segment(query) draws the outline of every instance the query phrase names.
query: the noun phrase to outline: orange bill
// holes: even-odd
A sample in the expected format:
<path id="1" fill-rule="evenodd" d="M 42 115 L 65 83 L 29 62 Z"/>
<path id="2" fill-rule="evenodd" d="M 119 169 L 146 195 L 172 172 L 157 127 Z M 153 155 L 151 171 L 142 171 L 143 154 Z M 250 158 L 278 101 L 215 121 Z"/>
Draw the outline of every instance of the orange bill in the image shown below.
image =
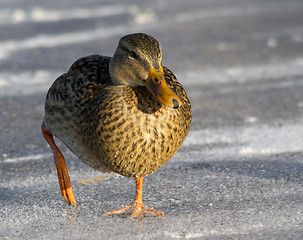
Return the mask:
<path id="1" fill-rule="evenodd" d="M 150 67 L 150 71 L 147 79 L 144 84 L 147 88 L 158 101 L 160 104 L 171 107 L 176 109 L 177 108 L 181 105 L 181 101 L 177 95 L 170 89 L 167 83 L 164 78 L 163 67 L 161 66 L 159 71 L 155 70 L 154 68 Z"/>

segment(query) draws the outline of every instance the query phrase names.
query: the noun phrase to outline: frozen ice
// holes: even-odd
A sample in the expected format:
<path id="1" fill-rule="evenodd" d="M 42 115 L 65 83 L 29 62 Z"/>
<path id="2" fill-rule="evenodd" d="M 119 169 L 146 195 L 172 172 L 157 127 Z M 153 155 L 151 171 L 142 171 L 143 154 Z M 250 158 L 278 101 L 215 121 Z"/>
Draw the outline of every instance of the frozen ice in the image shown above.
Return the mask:
<path id="1" fill-rule="evenodd" d="M 148 1 L 128 0 L 122 3 L 91 0 L 84 3 L 72 1 L 23 2 L 3 0 L 1 4 L 0 15 L 0 188 L 0 239 L 302 239 L 303 209 L 302 199 L 303 193 L 303 108 L 302 100 L 303 90 L 302 19 L 303 3 L 295 0 L 281 1 L 268 0 L 264 3 L 253 1 L 188 1 L 172 0 L 152 2 Z M 78 207 L 67 206 L 61 195 L 55 167 L 50 149 L 40 133 L 45 95 L 49 87 L 58 76 L 66 71 L 76 59 L 92 54 L 112 54 L 120 37 L 131 32 L 145 32 L 156 37 L 161 44 L 163 52 L 163 64 L 172 70 L 187 90 L 192 103 L 193 119 L 190 133 L 178 152 L 165 166 L 145 178 L 143 188 L 143 201 L 147 206 L 164 211 L 165 215 L 160 218 L 126 219 L 115 217 L 103 217 L 102 213 L 124 207 L 131 203 L 135 194 L 135 180 L 112 174 L 106 175 L 91 169 L 76 158 L 61 142 L 56 141 L 65 155 Z M 99 180 L 87 184 L 87 179 L 92 177 Z"/>

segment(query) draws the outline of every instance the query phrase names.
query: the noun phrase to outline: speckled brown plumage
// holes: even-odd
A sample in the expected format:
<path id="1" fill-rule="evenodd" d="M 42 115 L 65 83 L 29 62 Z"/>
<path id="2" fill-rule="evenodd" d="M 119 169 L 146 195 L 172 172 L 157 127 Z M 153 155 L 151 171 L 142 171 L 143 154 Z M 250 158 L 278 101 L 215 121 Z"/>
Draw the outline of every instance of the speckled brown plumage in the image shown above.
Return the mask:
<path id="1" fill-rule="evenodd" d="M 60 150 L 56 145 L 53 139 L 53 134 L 59 138 L 84 162 L 93 168 L 105 172 L 115 172 L 127 177 L 135 177 L 136 185 L 136 197 L 134 202 L 128 207 L 105 213 L 107 215 L 115 214 L 136 217 L 148 215 L 153 216 L 162 216 L 163 212 L 143 206 L 142 197 L 143 178 L 165 164 L 178 150 L 188 133 L 191 121 L 191 106 L 184 89 L 170 70 L 162 66 L 162 52 L 157 40 L 145 34 L 138 33 L 122 37 L 112 58 L 98 55 L 93 55 L 79 59 L 72 65 L 68 72 L 60 76 L 53 84 L 49 90 L 46 98 L 44 119 L 41 128 L 43 136 L 53 151 L 62 196 L 68 204 L 77 205 L 76 200 L 74 196 L 64 157 Z"/>
<path id="2" fill-rule="evenodd" d="M 179 148 L 188 133 L 191 120 L 191 108 L 189 100 L 183 88 L 169 69 L 164 68 L 164 76 L 170 88 L 174 90 L 183 103 L 178 109 L 174 109 L 160 105 L 144 86 L 132 87 L 120 85 L 115 85 L 111 83 L 108 67 L 111 58 L 97 55 L 82 58 L 75 62 L 67 73 L 59 77 L 50 88 L 46 99 L 44 125 L 47 129 L 59 138 L 83 161 L 93 168 L 106 172 L 113 171 L 128 177 L 138 177 L 145 176 L 155 171 L 167 162 Z"/>

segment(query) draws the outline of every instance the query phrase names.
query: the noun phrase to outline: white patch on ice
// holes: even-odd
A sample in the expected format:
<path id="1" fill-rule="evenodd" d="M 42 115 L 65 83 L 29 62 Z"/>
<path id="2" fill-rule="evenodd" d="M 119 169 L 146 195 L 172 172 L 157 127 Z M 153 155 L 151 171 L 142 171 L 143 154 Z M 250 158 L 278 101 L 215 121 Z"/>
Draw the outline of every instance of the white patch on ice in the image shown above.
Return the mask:
<path id="1" fill-rule="evenodd" d="M 139 11 L 135 13 L 133 18 L 134 18 L 135 23 L 140 24 L 144 24 L 148 23 L 153 22 L 156 20 L 155 15 L 155 13 L 151 11 L 140 11 L 142 10 Z"/>
<path id="2" fill-rule="evenodd" d="M 243 10 L 247 13 L 252 12 L 253 8 L 249 9 L 245 9 L 241 7 L 225 7 L 223 8 L 203 9 L 199 9 L 194 11 L 186 12 L 179 13 L 175 15 L 175 20 L 178 22 L 183 22 L 194 21 L 200 19 L 205 19 L 217 17 L 226 17 L 243 15 Z M 253 14 L 255 14 L 255 11 L 253 11 Z"/>
<path id="3" fill-rule="evenodd" d="M 249 116 L 245 118 L 245 122 L 250 123 L 256 123 L 258 120 L 258 118 L 254 116 Z"/>
<path id="4" fill-rule="evenodd" d="M 205 232 L 204 234 L 202 233 L 186 233 L 184 238 L 187 239 L 194 239 L 201 238 L 205 236 Z"/>
<path id="5" fill-rule="evenodd" d="M 43 47 L 47 48 L 65 45 L 80 43 L 87 42 L 95 40 L 103 39 L 110 36 L 115 35 L 115 34 L 120 35 L 130 29 L 125 26 L 114 26 L 116 27 L 95 29 L 86 31 L 73 32 L 53 35 L 46 34 L 34 36 L 35 37 L 19 40 L 12 40 L 4 41 L 0 42 L 0 60 L 8 58 L 12 54 L 13 54 L 17 51 L 34 49 Z"/>
<path id="6" fill-rule="evenodd" d="M 238 66 L 234 67 L 224 68 L 209 68 L 198 71 L 194 71 L 183 73 L 177 73 L 178 78 L 183 80 L 181 81 L 186 83 L 187 85 L 192 84 L 200 84 L 223 83 L 233 83 L 231 82 L 243 83 L 251 81 L 263 81 L 266 79 L 271 79 L 271 81 L 279 80 L 282 78 L 290 79 L 288 78 L 298 76 L 303 76 L 303 58 L 294 58 L 296 59 L 284 60 L 283 62 L 277 61 L 267 64 Z"/>
<path id="7" fill-rule="evenodd" d="M 48 89 L 54 81 L 61 73 L 57 72 L 52 72 L 44 70 L 37 70 L 39 71 L 14 73 L 8 72 L 0 72 L 0 96 L 8 96 L 25 95 L 42 92 L 46 93 Z"/>
<path id="8" fill-rule="evenodd" d="M 151 11 L 145 12 L 136 5 L 132 4 L 116 4 L 99 7 L 87 8 L 52 9 L 46 9 L 38 6 L 27 10 L 18 8 L 16 9 L 0 9 L 0 24 L 16 24 L 26 22 L 49 22 L 66 20 L 77 19 L 85 19 L 118 15 L 127 13 L 139 16 L 140 21 L 143 19 L 145 23 L 147 19 L 149 22 L 154 15 Z M 268 4 L 260 8 L 253 5 L 242 7 L 227 7 L 202 9 L 198 9 L 191 11 L 177 13 L 172 21 L 182 22 L 195 21 L 193 20 L 201 19 L 218 17 L 243 16 L 261 14 L 271 11 L 275 11 L 275 5 Z M 288 5 L 284 6 L 288 8 Z M 139 14 L 143 12 L 143 15 Z"/>
<path id="9" fill-rule="evenodd" d="M 196 239 L 204 237 L 207 234 L 203 233 L 184 233 L 184 234 L 176 232 L 169 232 L 165 231 L 163 234 L 168 237 L 174 239 Z"/>
<path id="10" fill-rule="evenodd" d="M 269 38 L 267 41 L 267 46 L 273 48 L 275 48 L 277 45 L 277 39 L 273 38 Z"/>
<path id="11" fill-rule="evenodd" d="M 11 16 L 11 19 L 13 23 L 16 23 L 23 22 L 26 17 L 26 14 L 24 10 L 20 9 L 15 9 L 17 10 L 14 10 Z"/>
<path id="12" fill-rule="evenodd" d="M 237 6 L 231 7 L 221 7 L 209 8 L 199 9 L 192 11 L 182 12 L 175 15 L 175 20 L 178 22 L 184 22 L 195 21 L 201 19 L 217 18 L 228 17 L 251 16 L 255 17 L 259 15 L 268 13 L 275 12 L 280 9 L 281 6 L 275 5 L 270 3 L 268 4 L 263 4 L 262 8 L 256 5 Z M 293 9 L 295 5 L 285 5 L 285 10 L 286 8 Z"/>
<path id="13" fill-rule="evenodd" d="M 265 125 L 246 127 L 231 127 L 216 129 L 208 129 L 195 131 L 191 131 L 182 146 L 189 146 L 193 145 L 197 146 L 201 145 L 201 152 L 203 145 L 214 146 L 209 149 L 203 149 L 203 153 L 208 154 L 240 154 L 244 155 L 251 154 L 271 154 L 297 152 L 303 152 L 303 147 L 302 143 L 303 135 L 303 124 L 293 123 L 295 124 L 285 123 L 280 126 Z M 226 147 L 222 147 L 222 145 L 226 145 Z M 220 147 L 216 147 L 217 144 Z"/>
<path id="14" fill-rule="evenodd" d="M 67 20 L 76 19 L 86 19 L 91 18 L 104 17 L 118 15 L 128 13 L 132 13 L 135 5 L 123 4 L 116 4 L 112 5 L 90 8 L 80 8 L 58 9 L 46 9 L 39 7 L 35 7 L 31 9 L 27 10 L 21 9 L 0 9 L 0 24 L 16 24 L 26 22 L 50 22 Z"/>
<path id="15" fill-rule="evenodd" d="M 35 155 L 32 155 L 19 157 L 9 158 L 5 158 L 1 161 L 0 162 L 9 163 L 23 162 L 26 161 L 24 162 L 35 160 L 39 160 L 47 158 L 48 158 L 53 154 L 39 154 Z"/>

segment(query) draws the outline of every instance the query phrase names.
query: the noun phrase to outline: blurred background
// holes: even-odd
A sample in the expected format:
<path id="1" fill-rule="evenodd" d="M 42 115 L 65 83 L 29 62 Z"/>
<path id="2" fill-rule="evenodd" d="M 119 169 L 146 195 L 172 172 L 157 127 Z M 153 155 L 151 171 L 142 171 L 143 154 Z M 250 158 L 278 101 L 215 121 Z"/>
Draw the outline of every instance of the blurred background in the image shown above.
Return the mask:
<path id="1" fill-rule="evenodd" d="M 303 220 L 301 214 L 302 208 L 303 97 L 303 0 L 159 0 L 153 1 L 119 0 L 60 0 L 48 1 L 26 0 L 1 0 L 0 5 L 0 202 L 0 216 L 4 231 L 0 236 L 8 239 L 19 238 L 25 230 L 31 239 L 40 236 L 36 228 L 38 219 L 45 238 L 51 237 L 55 230 L 59 239 L 64 237 L 67 231 L 65 227 L 60 228 L 52 222 L 66 223 L 66 219 L 58 216 L 62 208 L 69 221 L 70 210 L 61 199 L 51 152 L 40 133 L 45 98 L 48 88 L 57 77 L 68 70 L 74 61 L 81 57 L 96 54 L 112 56 L 120 38 L 129 33 L 142 32 L 152 35 L 159 41 L 163 52 L 163 65 L 171 69 L 185 88 L 192 103 L 193 119 L 190 133 L 180 150 L 169 163 L 145 180 L 153 188 L 147 190 L 147 201 L 153 201 L 169 215 L 158 222 L 145 222 L 145 230 L 123 232 L 114 226 L 117 220 L 121 224 L 128 224 L 115 219 L 104 220 L 99 213 L 114 208 L 133 197 L 132 183 L 129 179 L 112 177 L 98 185 L 94 184 L 83 187 L 74 182 L 79 179 L 100 174 L 90 169 L 79 161 L 59 142 L 65 153 L 76 192 L 84 206 L 77 213 L 75 236 L 106 237 L 121 237 L 170 238 L 220 237 L 239 236 L 244 233 L 253 238 L 259 234 L 272 237 L 283 236 L 290 239 L 301 234 L 300 230 Z M 85 222 L 98 223 L 99 229 L 95 232 L 88 227 L 81 227 Z M 24 214 L 26 220 L 19 220 Z"/>

